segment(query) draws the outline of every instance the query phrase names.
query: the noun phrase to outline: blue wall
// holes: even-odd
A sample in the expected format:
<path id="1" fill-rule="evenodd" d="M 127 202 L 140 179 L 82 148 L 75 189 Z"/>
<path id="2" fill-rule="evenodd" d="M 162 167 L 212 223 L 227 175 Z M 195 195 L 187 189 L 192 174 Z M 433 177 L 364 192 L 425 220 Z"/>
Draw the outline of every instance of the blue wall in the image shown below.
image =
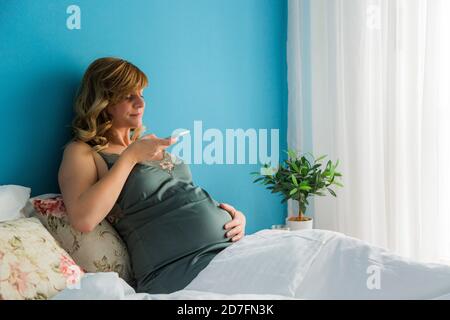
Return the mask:
<path id="1" fill-rule="evenodd" d="M 145 92 L 147 106 L 144 121 L 149 131 L 164 137 L 177 127 L 193 128 L 194 120 L 202 120 L 204 129 L 219 128 L 224 134 L 226 128 L 280 129 L 280 152 L 286 148 L 287 90 L 286 67 L 286 35 L 287 5 L 285 0 L 133 0 L 129 1 L 109 0 L 41 0 L 1 1 L 0 20 L 0 127 L 1 133 L 0 184 L 17 184 L 32 187 L 32 196 L 53 192 L 58 192 L 57 173 L 62 154 L 62 147 L 70 137 L 69 125 L 72 118 L 72 101 L 83 72 L 91 61 L 101 56 L 118 56 L 134 62 L 149 76 L 150 86 Z M 277 196 L 272 195 L 260 185 L 253 184 L 249 172 L 259 170 L 257 165 L 204 165 L 191 165 L 195 183 L 201 186 L 219 201 L 230 203 L 248 215 L 248 234 L 283 221 L 286 209 Z M 66 27 L 67 7 L 73 3 L 81 8 L 81 30 L 70 30 Z"/>

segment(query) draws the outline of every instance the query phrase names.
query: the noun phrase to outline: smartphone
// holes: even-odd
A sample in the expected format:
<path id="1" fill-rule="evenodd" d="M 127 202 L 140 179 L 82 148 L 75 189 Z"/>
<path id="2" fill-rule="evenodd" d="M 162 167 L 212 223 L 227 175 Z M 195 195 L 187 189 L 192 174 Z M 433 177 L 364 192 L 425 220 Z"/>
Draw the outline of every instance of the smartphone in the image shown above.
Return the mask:
<path id="1" fill-rule="evenodd" d="M 186 135 L 190 133 L 190 130 L 183 130 L 181 131 L 180 131 L 174 134 L 170 137 L 168 137 L 165 139 L 173 138 L 177 139 L 181 137 L 182 136 Z"/>

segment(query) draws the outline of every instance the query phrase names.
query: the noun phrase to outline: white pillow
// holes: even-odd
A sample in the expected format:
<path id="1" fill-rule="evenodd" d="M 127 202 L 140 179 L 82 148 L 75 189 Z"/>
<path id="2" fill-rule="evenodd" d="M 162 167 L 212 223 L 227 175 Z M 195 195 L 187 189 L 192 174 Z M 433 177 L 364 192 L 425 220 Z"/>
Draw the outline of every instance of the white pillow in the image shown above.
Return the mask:
<path id="1" fill-rule="evenodd" d="M 30 197 L 31 189 L 23 186 L 15 185 L 0 185 L 0 222 L 22 218 L 24 217 L 22 210 L 27 203 Z"/>

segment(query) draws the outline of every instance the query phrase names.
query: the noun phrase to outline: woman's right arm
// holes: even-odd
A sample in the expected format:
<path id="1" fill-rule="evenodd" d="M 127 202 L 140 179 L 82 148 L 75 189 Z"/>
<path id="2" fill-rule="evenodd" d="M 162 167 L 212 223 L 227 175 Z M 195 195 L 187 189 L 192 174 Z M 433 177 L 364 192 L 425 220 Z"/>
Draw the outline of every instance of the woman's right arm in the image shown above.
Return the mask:
<path id="1" fill-rule="evenodd" d="M 131 154 L 125 151 L 120 156 L 112 167 L 102 179 L 98 180 L 97 174 L 97 170 L 91 147 L 83 143 L 77 142 L 73 142 L 65 148 L 62 161 L 58 175 L 58 179 L 60 188 L 66 208 L 70 223 L 75 229 L 81 232 L 90 232 L 104 219 L 114 206 L 127 179 L 131 171 L 137 162 Z"/>

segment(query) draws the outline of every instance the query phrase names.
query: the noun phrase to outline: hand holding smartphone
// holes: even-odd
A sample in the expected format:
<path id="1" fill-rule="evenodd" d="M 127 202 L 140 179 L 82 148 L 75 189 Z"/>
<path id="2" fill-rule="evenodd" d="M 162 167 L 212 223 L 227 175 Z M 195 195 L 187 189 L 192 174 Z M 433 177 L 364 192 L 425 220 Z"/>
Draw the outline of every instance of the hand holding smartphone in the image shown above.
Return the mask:
<path id="1" fill-rule="evenodd" d="M 182 136 L 186 135 L 190 133 L 190 130 L 183 130 L 181 131 L 180 131 L 176 133 L 171 136 L 170 136 L 165 139 L 169 139 L 172 138 L 177 140 Z"/>

